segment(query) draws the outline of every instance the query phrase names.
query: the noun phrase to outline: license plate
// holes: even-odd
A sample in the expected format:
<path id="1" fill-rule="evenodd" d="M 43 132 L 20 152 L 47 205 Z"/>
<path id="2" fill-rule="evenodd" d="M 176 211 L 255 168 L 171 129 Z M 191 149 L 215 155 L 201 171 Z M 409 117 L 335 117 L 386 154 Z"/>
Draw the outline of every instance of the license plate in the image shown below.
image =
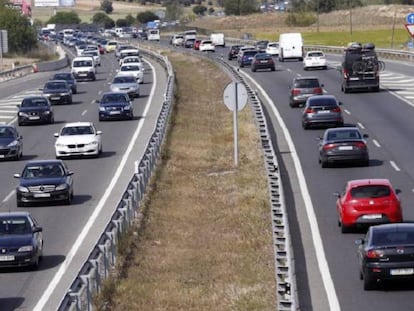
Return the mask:
<path id="1" fill-rule="evenodd" d="M 34 197 L 37 198 L 50 197 L 50 193 L 37 193 L 33 194 Z"/>
<path id="2" fill-rule="evenodd" d="M 41 118 L 38 116 L 33 116 L 28 118 L 30 119 L 28 120 L 38 120 Z"/>
<path id="3" fill-rule="evenodd" d="M 410 275 L 414 274 L 414 269 L 412 268 L 404 268 L 400 269 L 391 269 L 390 272 L 391 275 Z"/>
<path id="4" fill-rule="evenodd" d="M 109 114 L 112 115 L 119 115 L 120 113 L 120 111 L 110 111 Z"/>
<path id="5" fill-rule="evenodd" d="M 51 97 L 51 100 L 59 100 L 61 98 L 59 97 Z"/>
<path id="6" fill-rule="evenodd" d="M 0 155 L 0 158 L 4 158 L 6 156 L 4 155 Z"/>
<path id="7" fill-rule="evenodd" d="M 338 149 L 341 150 L 351 150 L 354 148 L 351 146 L 339 146 Z"/>
<path id="8" fill-rule="evenodd" d="M 269 61 L 263 60 L 259 62 L 263 63 L 267 63 Z"/>
<path id="9" fill-rule="evenodd" d="M 349 80 L 353 81 L 358 80 L 360 79 L 357 77 L 350 77 Z"/>
<path id="10" fill-rule="evenodd" d="M 330 113 L 330 110 L 319 110 L 318 113 L 321 114 L 325 114 Z"/>
<path id="11" fill-rule="evenodd" d="M 11 255 L 0 255 L 0 261 L 13 261 L 15 260 L 15 256 Z"/>
<path id="12" fill-rule="evenodd" d="M 378 219 L 382 218 L 382 215 L 380 214 L 369 214 L 367 215 L 363 215 L 363 217 L 361 218 L 366 219 Z"/>
<path id="13" fill-rule="evenodd" d="M 84 73 L 80 73 L 79 76 L 83 77 L 88 75 Z"/>

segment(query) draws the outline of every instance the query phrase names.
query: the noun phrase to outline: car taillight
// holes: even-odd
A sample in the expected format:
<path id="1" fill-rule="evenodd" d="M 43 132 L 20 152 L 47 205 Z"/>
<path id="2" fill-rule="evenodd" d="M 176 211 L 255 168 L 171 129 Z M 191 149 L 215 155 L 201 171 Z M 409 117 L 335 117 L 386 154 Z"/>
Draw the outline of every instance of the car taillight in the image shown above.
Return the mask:
<path id="1" fill-rule="evenodd" d="M 384 256 L 384 252 L 380 250 L 368 250 L 366 253 L 366 257 L 372 259 L 376 258 L 380 258 Z"/>
<path id="2" fill-rule="evenodd" d="M 354 145 L 355 147 L 360 148 L 366 148 L 366 144 L 363 142 L 355 142 Z"/>
<path id="3" fill-rule="evenodd" d="M 336 144 L 327 144 L 323 146 L 324 151 L 325 150 L 329 150 L 332 149 L 336 147 Z"/>
<path id="4" fill-rule="evenodd" d="M 292 89 L 291 93 L 292 93 L 293 96 L 299 95 L 301 92 L 299 89 Z"/>
<path id="5" fill-rule="evenodd" d="M 321 87 L 317 87 L 319 88 L 314 88 L 313 93 L 316 94 L 322 94 L 323 92 Z"/>
<path id="6" fill-rule="evenodd" d="M 346 80 L 348 78 L 349 74 L 348 70 L 347 69 L 343 69 L 343 76 Z"/>
<path id="7" fill-rule="evenodd" d="M 331 110 L 333 112 L 340 113 L 341 112 L 341 108 L 339 107 L 337 107 Z"/>
<path id="8" fill-rule="evenodd" d="M 305 111 L 305 113 L 312 113 L 315 111 L 311 108 L 307 108 Z"/>

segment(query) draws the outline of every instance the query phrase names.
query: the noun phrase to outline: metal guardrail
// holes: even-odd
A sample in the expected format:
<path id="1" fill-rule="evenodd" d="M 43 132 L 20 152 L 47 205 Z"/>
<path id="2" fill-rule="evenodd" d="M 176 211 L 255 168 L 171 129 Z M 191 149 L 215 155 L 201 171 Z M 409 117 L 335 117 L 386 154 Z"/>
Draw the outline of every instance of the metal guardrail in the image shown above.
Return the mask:
<path id="1" fill-rule="evenodd" d="M 162 143 L 166 133 L 170 113 L 173 105 L 175 78 L 172 66 L 167 58 L 159 54 L 141 48 L 140 51 L 144 56 L 149 57 L 157 61 L 163 65 L 167 73 L 167 83 L 164 101 L 153 132 L 147 145 L 143 156 L 138 165 L 138 169 L 131 179 L 109 223 L 81 269 L 60 304 L 58 311 L 70 311 L 93 310 L 92 298 L 94 294 L 99 293 L 102 288 L 102 283 L 109 275 L 111 270 L 117 262 L 117 246 L 120 236 L 126 232 L 140 213 L 140 206 L 143 200 L 146 189 L 160 153 Z"/>

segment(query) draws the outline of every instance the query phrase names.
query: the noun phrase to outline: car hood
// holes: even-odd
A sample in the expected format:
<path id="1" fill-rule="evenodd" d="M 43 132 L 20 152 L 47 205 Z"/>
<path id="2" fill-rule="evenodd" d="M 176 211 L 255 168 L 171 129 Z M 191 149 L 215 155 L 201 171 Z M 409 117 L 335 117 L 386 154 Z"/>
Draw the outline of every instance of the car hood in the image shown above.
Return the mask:
<path id="1" fill-rule="evenodd" d="M 143 71 L 139 70 L 134 71 L 136 70 L 132 71 L 119 71 L 117 75 L 119 76 L 132 75 L 137 76 L 142 74 L 142 72 Z"/>
<path id="2" fill-rule="evenodd" d="M 43 106 L 39 107 L 21 107 L 19 108 L 19 112 L 30 112 L 34 111 L 41 112 L 50 110 L 50 107 L 46 106 Z"/>
<path id="3" fill-rule="evenodd" d="M 45 90 L 44 89 L 43 94 L 57 94 L 64 93 L 68 93 L 70 92 L 66 89 L 55 89 L 53 90 Z"/>
<path id="4" fill-rule="evenodd" d="M 32 178 L 26 179 L 24 178 L 20 178 L 20 186 L 29 187 L 29 186 L 46 185 L 58 185 L 62 184 L 66 182 L 66 177 L 55 177 L 53 178 Z"/>
<path id="5" fill-rule="evenodd" d="M 9 145 L 11 142 L 15 141 L 15 138 L 0 138 L 0 147 Z"/>
<path id="6" fill-rule="evenodd" d="M 31 245 L 32 243 L 32 235 L 33 234 L 30 233 L 26 234 L 16 235 L 10 234 L 4 235 L 0 235 L 0 250 L 4 247 L 17 247 L 27 245 Z"/>
<path id="7" fill-rule="evenodd" d="M 101 105 L 100 103 L 101 107 L 122 107 L 129 106 L 129 104 L 127 103 L 101 103 Z"/>
<path id="8" fill-rule="evenodd" d="M 69 144 L 83 144 L 91 142 L 97 139 L 95 134 L 91 134 L 89 135 L 67 135 L 58 137 L 56 143 Z"/>

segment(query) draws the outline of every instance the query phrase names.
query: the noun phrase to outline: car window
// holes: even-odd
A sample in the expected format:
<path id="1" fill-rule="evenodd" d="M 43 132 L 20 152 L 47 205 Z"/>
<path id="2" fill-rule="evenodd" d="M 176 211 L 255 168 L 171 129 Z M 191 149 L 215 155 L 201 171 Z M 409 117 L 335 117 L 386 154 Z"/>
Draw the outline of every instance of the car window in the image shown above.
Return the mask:
<path id="1" fill-rule="evenodd" d="M 84 61 L 74 61 L 73 66 L 74 67 L 91 67 L 92 65 L 92 61 L 86 60 L 82 60 Z"/>
<path id="2" fill-rule="evenodd" d="M 71 76 L 68 74 L 58 74 L 54 75 L 53 79 L 60 80 L 67 80 L 71 79 Z"/>
<path id="3" fill-rule="evenodd" d="M 127 66 L 122 66 L 121 69 L 121 71 L 135 71 L 139 70 L 139 66 L 133 65 L 125 65 Z"/>
<path id="4" fill-rule="evenodd" d="M 338 105 L 336 100 L 334 98 L 330 98 L 318 97 L 316 98 L 312 98 L 308 100 L 308 106 L 312 107 L 317 106 L 336 106 Z"/>
<path id="5" fill-rule="evenodd" d="M 269 54 L 259 53 L 260 54 L 256 54 L 256 56 L 255 56 L 257 60 L 266 60 L 272 58 Z"/>
<path id="6" fill-rule="evenodd" d="M 119 102 L 124 103 L 122 102 L 127 102 L 126 97 L 122 94 L 106 94 L 108 95 L 104 95 L 101 102 L 104 103 L 108 103 Z"/>
<path id="7" fill-rule="evenodd" d="M 0 127 L 0 137 L 5 138 L 10 138 L 14 137 L 14 132 L 11 128 L 7 127 Z"/>
<path id="8" fill-rule="evenodd" d="M 47 83 L 46 86 L 47 89 L 61 89 L 66 87 L 66 84 L 65 83 L 57 82 L 49 82 L 51 83 Z"/>
<path id="9" fill-rule="evenodd" d="M 64 127 L 61 132 L 62 137 L 63 136 L 80 135 L 84 135 L 93 134 L 94 132 L 92 127 L 90 126 L 70 126 L 68 127 Z"/>
<path id="10" fill-rule="evenodd" d="M 121 83 L 132 83 L 136 82 L 136 81 L 134 77 L 124 76 L 126 77 L 115 77 L 113 81 L 114 84 Z"/>
<path id="11" fill-rule="evenodd" d="M 60 177 L 64 176 L 64 171 L 62 167 L 58 164 L 41 164 L 43 165 L 39 165 L 27 166 L 24 170 L 22 177 L 27 179 L 36 178 L 42 178 L 47 177 L 51 178 L 56 177 Z"/>
<path id="12" fill-rule="evenodd" d="M 309 52 L 308 55 L 308 57 L 319 57 L 324 56 L 322 52 Z"/>
<path id="13" fill-rule="evenodd" d="M 399 231 L 397 232 L 375 232 L 372 237 L 372 241 L 374 245 L 401 245 L 414 244 L 414 232 L 412 231 Z"/>
<path id="14" fill-rule="evenodd" d="M 368 185 L 364 186 L 360 186 L 352 188 L 350 192 L 352 198 L 375 198 L 386 197 L 390 196 L 391 192 L 391 190 L 388 186 L 384 185 Z"/>
<path id="15" fill-rule="evenodd" d="M 294 87 L 297 88 L 311 88 L 320 87 L 319 80 L 317 79 L 302 79 L 300 80 L 296 80 L 294 83 Z"/>
<path id="16" fill-rule="evenodd" d="M 12 218 L 6 218 L 0 219 L 0 235 L 17 234 L 27 234 L 32 232 L 30 223 L 26 217 L 14 217 Z"/>
<path id="17" fill-rule="evenodd" d="M 350 139 L 348 140 L 357 139 L 361 139 L 361 135 L 360 134 L 357 130 L 351 130 L 347 131 L 344 130 L 340 131 L 330 131 L 327 136 L 327 140 L 345 140 Z"/>

